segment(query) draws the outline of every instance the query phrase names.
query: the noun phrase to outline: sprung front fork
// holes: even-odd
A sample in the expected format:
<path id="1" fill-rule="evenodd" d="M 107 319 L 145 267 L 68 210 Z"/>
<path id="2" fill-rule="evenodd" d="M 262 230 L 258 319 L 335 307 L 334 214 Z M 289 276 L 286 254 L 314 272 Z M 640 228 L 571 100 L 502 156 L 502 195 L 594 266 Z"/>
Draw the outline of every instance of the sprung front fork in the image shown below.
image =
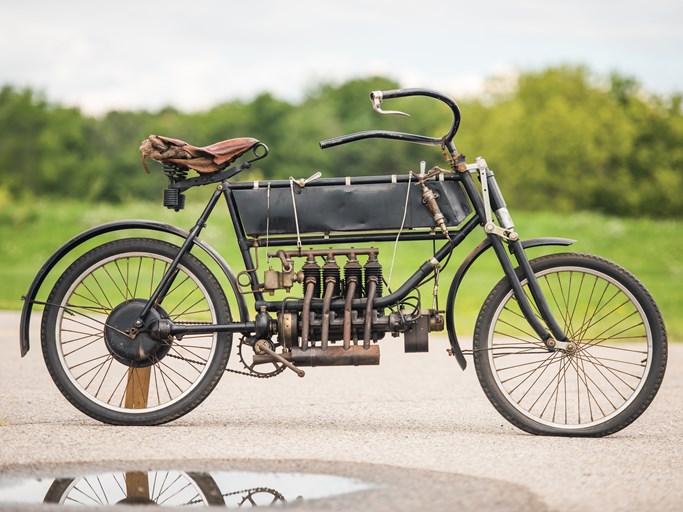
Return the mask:
<path id="1" fill-rule="evenodd" d="M 552 313 L 527 257 L 493 173 L 488 167 L 485 160 L 479 156 L 473 164 L 467 165 L 467 171 L 463 176 L 463 183 L 479 216 L 483 221 L 483 228 L 490 240 L 493 248 L 509 281 L 524 317 L 549 350 L 561 350 L 572 352 L 576 345 L 569 340 Z M 514 255 L 539 313 L 545 324 L 541 322 L 534 312 L 533 308 L 517 274 L 505 249 L 504 242 L 508 244 L 510 252 Z M 482 194 L 478 194 L 470 173 L 477 173 L 481 182 Z M 493 214 L 495 214 L 498 224 L 493 221 Z"/>

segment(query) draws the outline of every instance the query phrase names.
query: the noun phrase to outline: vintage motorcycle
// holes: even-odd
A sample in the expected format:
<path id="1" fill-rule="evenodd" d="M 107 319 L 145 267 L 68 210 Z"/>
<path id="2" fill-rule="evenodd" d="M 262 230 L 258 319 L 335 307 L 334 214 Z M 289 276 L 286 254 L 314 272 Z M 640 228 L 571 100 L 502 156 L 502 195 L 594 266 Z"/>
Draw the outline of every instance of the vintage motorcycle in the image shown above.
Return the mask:
<path id="1" fill-rule="evenodd" d="M 185 190 L 216 183 L 208 203 L 190 231 L 152 221 L 122 221 L 97 226 L 71 239 L 53 254 L 38 273 L 24 299 L 20 337 L 22 357 L 29 349 L 29 322 L 34 304 L 44 305 L 41 334 L 45 362 L 57 387 L 76 408 L 99 421 L 121 425 L 154 425 L 171 421 L 193 410 L 211 393 L 225 371 L 265 378 L 289 369 L 304 377 L 302 367 L 380 364 L 379 341 L 387 335 L 403 336 L 405 352 L 427 352 L 429 332 L 447 330 L 451 354 L 463 370 L 467 364 L 456 333 L 453 314 L 460 285 L 471 264 L 492 248 L 505 274 L 485 300 L 476 323 L 471 352 L 478 377 L 488 399 L 507 420 L 526 432 L 545 435 L 604 436 L 628 426 L 650 405 L 662 381 L 667 359 L 666 331 L 659 309 L 645 287 L 625 269 L 597 256 L 565 252 L 529 259 L 524 251 L 535 246 L 569 246 L 575 241 L 559 238 L 521 240 L 493 173 L 482 157 L 469 164 L 452 142 L 460 123 L 460 109 L 451 98 L 425 88 L 371 92 L 372 107 L 381 114 L 403 114 L 381 109 L 382 100 L 414 96 L 433 98 L 446 104 L 453 116 L 449 131 L 441 138 L 391 131 L 364 131 L 320 142 L 322 149 L 374 137 L 440 147 L 447 168 L 435 166 L 404 175 L 298 179 L 243 182 L 232 178 L 269 154 L 267 146 L 252 138 L 231 139 L 200 148 L 176 139 L 151 135 L 142 145 L 143 163 L 148 156 L 162 163 L 168 182 L 162 204 L 177 211 L 185 206 Z M 394 291 L 388 287 L 376 248 L 367 243 L 425 241 L 433 241 L 434 254 Z M 221 197 L 225 199 L 245 269 L 235 275 L 221 256 L 198 236 Z M 50 271 L 74 249 L 99 236 L 141 229 L 145 236 L 121 238 L 98 245 L 77 258 L 58 279 L 46 301 L 37 301 L 37 293 Z M 462 261 L 451 282 L 444 312 L 438 309 L 438 281 L 455 248 L 480 226 L 486 237 Z M 241 337 L 236 351 L 246 370 L 226 369 L 234 333 Z M 258 249 L 267 251 L 268 268 L 259 269 Z M 427 299 L 419 292 L 423 285 L 434 287 Z M 177 244 L 160 240 L 158 234 L 178 239 Z"/>

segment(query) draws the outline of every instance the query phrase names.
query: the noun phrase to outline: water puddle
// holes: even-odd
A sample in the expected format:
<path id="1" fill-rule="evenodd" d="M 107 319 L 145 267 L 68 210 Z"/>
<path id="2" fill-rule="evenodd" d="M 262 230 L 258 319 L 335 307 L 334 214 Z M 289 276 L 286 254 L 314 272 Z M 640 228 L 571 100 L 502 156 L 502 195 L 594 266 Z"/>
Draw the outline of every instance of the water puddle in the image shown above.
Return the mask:
<path id="1" fill-rule="evenodd" d="M 155 470 L 151 471 L 130 471 L 98 472 L 65 478 L 22 478 L 0 475 L 0 505 L 34 506 L 43 503 L 93 507 L 126 504 L 132 505 L 179 506 L 220 506 L 230 508 L 241 508 L 278 506 L 331 497 L 373 489 L 375 485 L 358 480 L 334 475 L 301 473 L 229 471 L 187 472 L 176 470 Z"/>

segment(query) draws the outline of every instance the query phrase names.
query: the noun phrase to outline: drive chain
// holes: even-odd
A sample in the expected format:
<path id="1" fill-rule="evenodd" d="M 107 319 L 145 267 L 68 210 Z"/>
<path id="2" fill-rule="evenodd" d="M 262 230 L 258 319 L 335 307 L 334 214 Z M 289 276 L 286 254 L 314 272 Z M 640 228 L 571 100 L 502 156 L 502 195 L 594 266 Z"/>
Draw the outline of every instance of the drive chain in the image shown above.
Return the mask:
<path id="1" fill-rule="evenodd" d="M 247 376 L 251 377 L 264 379 L 269 378 L 276 375 L 260 374 L 256 372 L 247 372 L 235 369 L 225 368 L 224 372 Z M 170 357 L 181 360 L 191 363 L 200 365 L 205 366 L 207 363 L 199 361 L 168 353 L 165 357 Z"/>
<path id="2" fill-rule="evenodd" d="M 257 378 L 263 379 L 273 377 L 280 373 L 261 374 L 257 372 L 248 372 L 229 368 L 225 368 L 224 372 L 247 376 Z M 177 355 L 176 355 L 167 352 L 166 357 L 171 357 L 177 359 L 204 366 L 207 364 L 201 361 L 194 360 Z M 188 321 L 184 322 L 178 322 L 178 325 L 209 325 L 204 322 L 195 322 Z"/>

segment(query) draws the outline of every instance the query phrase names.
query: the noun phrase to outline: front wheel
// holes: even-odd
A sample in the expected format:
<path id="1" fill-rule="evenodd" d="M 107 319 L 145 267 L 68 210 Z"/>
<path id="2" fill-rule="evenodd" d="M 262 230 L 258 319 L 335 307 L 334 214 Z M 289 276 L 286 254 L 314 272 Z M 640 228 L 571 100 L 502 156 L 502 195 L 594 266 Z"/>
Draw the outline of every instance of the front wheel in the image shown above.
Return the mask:
<path id="1" fill-rule="evenodd" d="M 68 400 L 84 413 L 100 421 L 121 425 L 155 425 L 173 420 L 192 410 L 204 400 L 219 381 L 227 364 L 231 346 L 231 335 L 226 333 L 201 334 L 162 339 L 155 337 L 153 324 L 165 318 L 177 323 L 225 324 L 231 321 L 228 303 L 219 284 L 204 264 L 187 252 L 181 259 L 170 286 L 159 302 L 152 307 L 137 335 L 131 335 L 131 327 L 179 251 L 178 247 L 159 240 L 139 238 L 119 240 L 96 247 L 79 258 L 61 276 L 50 294 L 43 316 L 41 338 L 45 362 L 56 385 Z"/>
<path id="2" fill-rule="evenodd" d="M 514 425 L 530 433 L 543 435 L 602 436 L 619 431 L 634 421 L 651 403 L 662 382 L 667 360 L 667 339 L 662 317 L 652 297 L 640 282 L 623 268 L 602 258 L 580 254 L 556 254 L 531 260 L 531 266 L 553 314 L 573 345 L 571 350 L 549 350 L 526 322 L 507 279 L 501 280 L 487 298 L 477 320 L 474 337 L 474 362 L 478 377 L 487 397 L 501 414 Z M 524 290 L 533 305 L 528 287 L 523 279 Z"/>

